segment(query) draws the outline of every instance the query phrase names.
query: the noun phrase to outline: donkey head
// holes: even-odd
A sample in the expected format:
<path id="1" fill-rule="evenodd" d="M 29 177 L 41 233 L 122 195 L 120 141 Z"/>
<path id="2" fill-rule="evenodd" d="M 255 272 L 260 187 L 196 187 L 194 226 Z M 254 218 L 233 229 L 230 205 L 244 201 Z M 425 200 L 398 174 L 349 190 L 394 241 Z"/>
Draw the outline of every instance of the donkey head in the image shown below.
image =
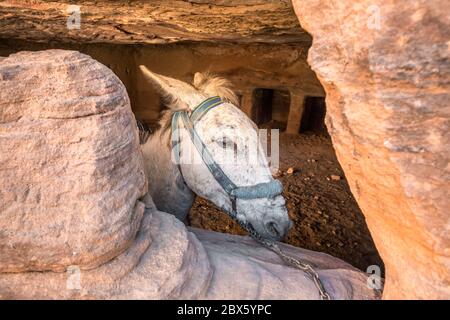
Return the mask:
<path id="1" fill-rule="evenodd" d="M 194 124 L 195 130 L 213 159 L 220 167 L 224 174 L 238 187 L 260 186 L 273 180 L 267 161 L 260 142 L 256 125 L 237 107 L 238 103 L 236 96 L 230 88 L 230 83 L 225 79 L 205 74 L 195 73 L 193 85 L 151 72 L 145 66 L 139 66 L 145 77 L 165 99 L 171 114 L 177 111 L 183 110 L 190 113 L 202 102 L 206 99 L 215 96 L 219 96 L 223 103 L 207 112 Z M 186 184 L 196 194 L 209 200 L 219 207 L 228 212 L 234 212 L 238 221 L 251 225 L 263 238 L 279 240 L 286 234 L 291 225 L 285 205 L 285 200 L 281 194 L 270 197 L 238 198 L 234 201 L 229 194 L 212 174 L 198 150 L 194 145 L 188 132 L 181 121 L 178 125 L 179 131 L 179 144 L 180 152 L 179 167 Z M 166 117 L 166 122 L 170 123 L 170 119 Z"/>

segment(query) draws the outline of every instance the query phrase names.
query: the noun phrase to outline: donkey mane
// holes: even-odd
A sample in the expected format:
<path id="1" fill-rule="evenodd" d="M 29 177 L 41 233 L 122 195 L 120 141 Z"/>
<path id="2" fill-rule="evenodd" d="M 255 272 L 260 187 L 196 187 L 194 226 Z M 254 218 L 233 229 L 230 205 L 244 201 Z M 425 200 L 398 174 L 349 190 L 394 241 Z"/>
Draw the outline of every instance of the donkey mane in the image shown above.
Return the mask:
<path id="1" fill-rule="evenodd" d="M 239 104 L 238 98 L 233 89 L 232 83 L 227 79 L 218 76 L 210 72 L 206 72 L 204 73 L 196 73 L 194 77 L 194 82 L 193 84 L 196 89 L 204 94 L 208 97 L 215 96 L 219 96 L 222 100 L 238 106 Z"/>
<path id="2" fill-rule="evenodd" d="M 194 77 L 193 86 L 198 92 L 199 96 L 203 99 L 214 96 L 219 96 L 224 101 L 239 106 L 239 100 L 233 89 L 232 83 L 228 80 L 214 74 L 215 73 L 207 72 L 203 73 L 197 72 Z M 188 110 L 189 106 L 182 102 L 177 98 L 172 97 L 160 91 L 162 98 L 162 103 L 165 109 L 161 111 L 157 120 L 157 128 L 154 130 L 150 130 L 138 120 L 138 127 L 141 139 L 139 143 L 144 144 L 150 136 L 158 132 L 161 136 L 169 130 L 171 126 L 171 120 L 173 113 L 182 110 Z"/>

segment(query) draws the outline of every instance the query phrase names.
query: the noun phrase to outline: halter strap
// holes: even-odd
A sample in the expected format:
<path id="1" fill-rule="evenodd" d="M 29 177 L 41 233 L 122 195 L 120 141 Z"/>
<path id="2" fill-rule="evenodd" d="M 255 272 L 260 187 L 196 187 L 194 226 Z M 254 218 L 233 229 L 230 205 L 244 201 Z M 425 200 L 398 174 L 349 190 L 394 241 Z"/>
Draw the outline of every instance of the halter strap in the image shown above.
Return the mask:
<path id="1" fill-rule="evenodd" d="M 198 135 L 195 129 L 194 129 L 192 121 L 189 118 L 186 112 L 182 112 L 181 116 L 183 123 L 189 134 L 194 145 L 201 156 L 203 161 L 216 180 L 229 195 L 232 191 L 238 187 L 228 178 L 228 177 L 214 160 L 211 154 Z"/>
<path id="2" fill-rule="evenodd" d="M 210 110 L 215 107 L 223 103 L 220 97 L 216 96 L 207 99 L 200 103 L 192 112 L 190 116 L 191 121 L 195 124 L 197 122 Z"/>
<path id="3" fill-rule="evenodd" d="M 195 107 L 190 116 L 187 116 L 188 113 L 185 111 L 178 111 L 173 114 L 172 119 L 171 125 L 172 131 L 172 147 L 175 161 L 179 166 L 180 162 L 180 130 L 178 126 L 179 119 L 183 113 L 190 119 L 192 130 L 195 131 L 193 127 L 208 111 L 222 103 L 221 97 L 217 96 L 212 97 L 208 98 Z M 206 146 L 203 145 L 203 146 L 206 151 Z M 203 153 L 199 151 L 200 155 Z M 200 138 L 197 139 L 201 142 Z"/>
<path id="4" fill-rule="evenodd" d="M 269 182 L 248 186 L 238 187 L 223 171 L 219 165 L 215 161 L 213 157 L 199 136 L 194 126 L 209 110 L 223 103 L 220 97 L 215 96 L 207 99 L 200 103 L 189 116 L 187 111 L 178 111 L 173 114 L 172 121 L 172 147 L 174 154 L 174 159 L 179 167 L 180 163 L 180 135 L 179 120 L 181 119 L 185 128 L 188 132 L 193 143 L 198 152 L 201 156 L 203 161 L 215 179 L 229 196 L 232 202 L 234 212 L 235 211 L 236 199 L 245 199 L 272 198 L 281 194 L 283 189 L 280 181 L 274 179 Z M 181 174 L 182 174 L 180 166 L 179 168 Z M 235 215 L 235 212 L 230 213 Z"/>

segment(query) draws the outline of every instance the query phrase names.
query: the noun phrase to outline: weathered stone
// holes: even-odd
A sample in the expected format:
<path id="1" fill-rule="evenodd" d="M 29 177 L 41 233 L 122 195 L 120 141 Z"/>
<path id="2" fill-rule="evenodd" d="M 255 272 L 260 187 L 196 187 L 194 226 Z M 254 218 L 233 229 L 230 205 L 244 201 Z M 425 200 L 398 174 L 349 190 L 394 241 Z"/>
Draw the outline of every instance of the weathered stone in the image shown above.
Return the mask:
<path id="1" fill-rule="evenodd" d="M 337 175 L 332 175 L 330 176 L 331 180 L 338 181 L 342 178 L 341 177 Z"/>
<path id="2" fill-rule="evenodd" d="M 147 209 L 140 223 L 140 229 L 131 245 L 125 252 L 96 268 L 88 270 L 77 270 L 63 273 L 53 272 L 46 272 L 0 273 L 0 299 L 163 299 L 177 298 L 192 299 L 204 294 L 211 277 L 211 272 L 206 254 L 201 244 L 175 217 L 155 211 L 152 207 Z"/>
<path id="3" fill-rule="evenodd" d="M 160 108 L 160 98 L 143 78 L 137 67 L 142 64 L 150 67 L 156 72 L 186 81 L 191 82 L 195 72 L 208 70 L 230 79 L 241 98 L 243 110 L 251 117 L 253 107 L 257 103 L 252 99 L 254 90 L 258 88 L 278 88 L 290 91 L 293 111 L 287 131 L 297 133 L 300 125 L 302 101 L 298 102 L 297 95 L 319 97 L 324 96 L 323 89 L 306 61 L 306 54 L 311 42 L 311 37 L 301 29 L 289 0 L 229 0 L 149 1 L 139 0 L 131 2 L 122 0 L 76 1 L 80 11 L 80 28 L 68 29 L 66 24 L 71 18 L 67 11 L 72 4 L 65 1 L 15 1 L 9 0 L 0 2 L 0 56 L 24 50 L 43 50 L 57 48 L 76 50 L 87 54 L 111 68 L 126 86 L 136 117 L 150 124 L 158 119 Z"/>
<path id="4" fill-rule="evenodd" d="M 143 214 L 143 204 L 136 200 L 145 194 L 147 183 L 142 167 L 138 140 L 127 94 L 121 82 L 109 69 L 87 56 L 73 51 L 52 50 L 39 52 L 22 52 L 2 59 L 0 65 L 0 272 L 43 271 L 47 270 L 64 271 L 68 265 L 76 265 L 85 269 L 94 268 L 124 251 L 133 241 Z"/>
<path id="5" fill-rule="evenodd" d="M 172 215 L 158 211 L 147 201 L 147 208 L 141 223 L 140 229 L 133 244 L 122 254 L 95 269 L 64 273 L 48 272 L 0 273 L 0 299 L 319 299 L 318 292 L 313 282 L 301 271 L 287 266 L 272 252 L 262 247 L 248 237 L 229 235 L 192 228 L 193 233 L 188 231 L 184 225 Z M 287 245 L 282 245 L 283 250 L 316 266 L 326 289 L 334 299 L 374 299 L 378 296 L 367 285 L 367 276 L 344 262 L 325 254 L 304 250 Z"/>
<path id="6" fill-rule="evenodd" d="M 50 39 L 66 42 L 117 43 L 143 43 L 152 44 L 171 43 L 181 41 L 206 41 L 210 42 L 225 41 L 245 43 L 253 42 L 282 43 L 310 40 L 309 35 L 300 28 L 289 0 L 229 0 L 183 1 L 177 0 L 169 1 L 159 0 L 111 1 L 107 0 L 95 1 L 83 0 L 70 3 L 66 1 L 45 1 L 41 0 L 27 1 L 17 1 L 9 0 L 0 2 L 0 37 L 25 39 L 33 41 L 46 41 Z M 67 22 L 78 22 L 79 16 L 80 27 L 70 23 L 67 28 Z"/>
<path id="7" fill-rule="evenodd" d="M 280 44 L 274 45 L 258 43 L 247 44 L 211 43 L 203 42 L 163 45 L 129 46 L 125 45 L 72 43 L 64 44 L 56 42 L 44 43 L 22 41 L 15 39 L 0 39 L 0 56 L 6 56 L 21 51 L 32 51 L 56 48 L 60 49 L 77 50 L 90 56 L 107 66 L 119 77 L 126 87 L 131 101 L 132 109 L 137 118 L 149 123 L 153 122 L 159 117 L 160 107 L 160 97 L 145 80 L 139 70 L 138 65 L 144 65 L 159 73 L 188 82 L 192 82 L 195 72 L 203 72 L 207 70 L 224 77 L 232 82 L 235 90 L 241 97 L 241 108 L 248 116 L 252 118 L 252 108 L 257 107 L 258 102 L 253 99 L 254 90 L 258 88 L 282 88 L 291 91 L 291 107 L 294 111 L 289 120 L 291 126 L 300 126 L 301 114 L 295 111 L 303 106 L 303 101 L 296 100 L 298 95 L 317 97 L 324 96 L 323 88 L 308 64 L 306 60 L 307 49 L 310 45 L 310 41 L 292 44 Z"/>
<path id="8" fill-rule="evenodd" d="M 450 22 L 449 18 L 450 2 L 444 0 L 407 2 L 387 0 L 362 1 L 294 0 L 294 6 L 302 26 L 313 35 L 313 45 L 309 52 L 309 63 L 316 72 L 327 93 L 327 110 L 326 123 L 339 159 L 354 195 L 366 217 L 369 228 L 386 267 L 385 299 L 412 298 L 450 298 L 450 234 L 449 230 L 450 186 L 449 158 L 450 154 L 449 116 L 450 84 Z"/>

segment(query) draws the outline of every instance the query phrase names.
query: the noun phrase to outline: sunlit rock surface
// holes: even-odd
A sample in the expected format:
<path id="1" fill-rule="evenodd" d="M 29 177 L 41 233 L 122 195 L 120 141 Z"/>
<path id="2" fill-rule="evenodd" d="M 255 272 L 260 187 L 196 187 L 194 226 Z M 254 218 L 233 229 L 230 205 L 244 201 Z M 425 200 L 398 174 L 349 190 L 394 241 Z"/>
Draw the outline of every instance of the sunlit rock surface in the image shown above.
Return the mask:
<path id="1" fill-rule="evenodd" d="M 309 38 L 308 34 L 301 30 L 289 0 L 212 0 L 166 1 L 162 0 L 112 1 L 107 0 L 95 1 L 84 0 L 71 2 L 63 1 L 24 0 L 20 1 L 8 0 L 0 2 L 0 37 L 25 39 L 35 41 L 48 41 L 48 39 L 67 42 L 137 43 L 156 44 L 184 41 L 206 41 L 210 42 L 229 41 L 244 43 L 253 42 L 281 43 L 302 41 Z"/>
<path id="2" fill-rule="evenodd" d="M 86 269 L 95 267 L 124 251 L 134 239 L 144 210 L 143 205 L 136 201 L 145 194 L 146 177 L 142 168 L 142 158 L 127 94 L 122 83 L 109 69 L 87 56 L 73 51 L 52 50 L 37 53 L 23 52 L 3 58 L 0 63 L 0 272 L 41 271 L 49 270 L 62 271 L 68 266 L 74 264 Z"/>
<path id="3" fill-rule="evenodd" d="M 442 0 L 409 2 L 382 0 L 369 1 L 293 0 L 294 6 L 302 26 L 314 37 L 308 60 L 327 92 L 327 112 L 326 123 L 338 157 L 357 201 L 366 217 L 367 223 L 386 268 L 386 284 L 383 298 L 450 298 L 450 174 L 449 170 L 450 150 L 449 120 L 450 80 L 450 2 Z"/>

